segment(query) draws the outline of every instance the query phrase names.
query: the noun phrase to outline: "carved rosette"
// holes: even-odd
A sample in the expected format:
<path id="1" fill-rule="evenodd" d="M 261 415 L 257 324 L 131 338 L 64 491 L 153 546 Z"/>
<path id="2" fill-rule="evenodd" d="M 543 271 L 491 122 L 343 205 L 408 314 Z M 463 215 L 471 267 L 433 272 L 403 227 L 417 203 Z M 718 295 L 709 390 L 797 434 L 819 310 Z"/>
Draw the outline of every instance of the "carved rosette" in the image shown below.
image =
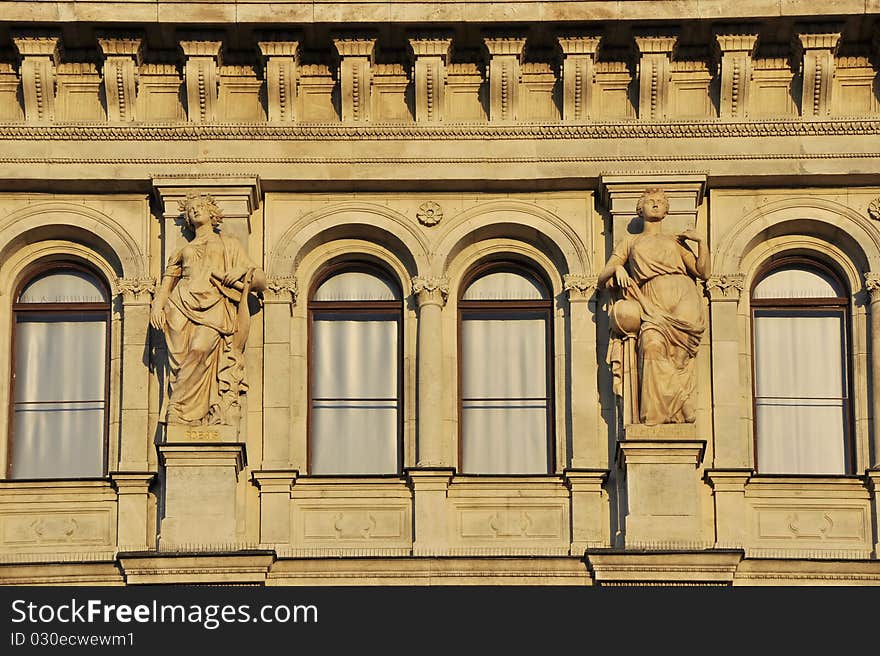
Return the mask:
<path id="1" fill-rule="evenodd" d="M 412 292 L 416 297 L 419 308 L 425 305 L 437 305 L 441 307 L 446 303 L 449 291 L 449 282 L 447 278 L 443 277 L 425 277 L 417 276 L 412 279 Z"/>
<path id="2" fill-rule="evenodd" d="M 872 302 L 876 301 L 880 301 L 880 273 L 874 272 L 867 272 L 864 274 L 865 282 L 865 288 L 869 294 Z"/>
<path id="3" fill-rule="evenodd" d="M 426 226 L 433 226 L 439 223 L 443 217 L 443 213 L 440 205 L 433 201 L 427 201 L 420 206 L 416 215 L 419 222 Z"/>
<path id="4" fill-rule="evenodd" d="M 877 221 L 880 221 L 880 198 L 876 198 L 868 205 L 867 212 L 870 218 Z"/>
<path id="5" fill-rule="evenodd" d="M 741 273 L 733 274 L 720 274 L 711 276 L 705 283 L 705 290 L 709 293 L 711 301 L 738 301 L 744 289 L 745 274 Z"/>
<path id="6" fill-rule="evenodd" d="M 564 281 L 563 288 L 568 293 L 570 301 L 587 301 L 592 298 L 597 288 L 598 280 L 598 276 L 591 276 L 580 274 L 565 274 L 563 281 Z"/>
<path id="7" fill-rule="evenodd" d="M 297 299 L 298 287 L 298 283 L 295 276 L 275 276 L 268 279 L 267 289 L 264 295 L 266 302 L 287 303 L 295 304 Z"/>
<path id="8" fill-rule="evenodd" d="M 124 304 L 125 303 L 149 302 L 154 294 L 156 286 L 155 278 L 149 277 L 146 278 L 119 278 L 114 281 L 114 295 L 122 294 Z"/>

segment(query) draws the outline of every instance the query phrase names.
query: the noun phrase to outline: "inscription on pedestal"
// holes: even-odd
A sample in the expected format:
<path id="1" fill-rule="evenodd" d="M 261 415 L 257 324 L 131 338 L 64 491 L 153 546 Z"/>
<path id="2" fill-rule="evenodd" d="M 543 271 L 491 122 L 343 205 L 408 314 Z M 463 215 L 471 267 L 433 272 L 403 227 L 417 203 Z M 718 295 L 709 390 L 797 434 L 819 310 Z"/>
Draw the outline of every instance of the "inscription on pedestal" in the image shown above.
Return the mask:
<path id="1" fill-rule="evenodd" d="M 238 441 L 238 432 L 237 427 L 229 425 L 191 426 L 179 424 L 168 424 L 166 432 L 166 440 L 168 443 L 191 442 L 214 442 L 225 443 Z"/>

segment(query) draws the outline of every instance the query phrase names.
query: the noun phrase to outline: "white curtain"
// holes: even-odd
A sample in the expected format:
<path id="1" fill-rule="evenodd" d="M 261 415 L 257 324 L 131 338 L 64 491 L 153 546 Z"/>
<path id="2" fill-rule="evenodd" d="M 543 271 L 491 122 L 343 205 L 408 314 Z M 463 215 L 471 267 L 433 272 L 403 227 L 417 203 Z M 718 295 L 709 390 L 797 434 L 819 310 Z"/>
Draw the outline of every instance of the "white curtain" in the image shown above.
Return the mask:
<path id="1" fill-rule="evenodd" d="M 106 292 L 99 283 L 86 273 L 74 270 L 62 270 L 58 271 L 50 271 L 36 278 L 27 284 L 20 294 L 19 303 L 98 303 L 107 302 Z"/>
<path id="2" fill-rule="evenodd" d="M 847 377 L 845 323 L 843 311 L 794 309 L 756 309 L 754 321 L 757 463 L 760 473 L 799 474 L 846 474 Z"/>
<path id="3" fill-rule="evenodd" d="M 497 311 L 467 310 L 466 301 L 547 300 L 549 295 L 544 285 L 535 277 L 519 270 L 494 270 L 472 281 L 462 296 L 463 308 L 461 338 L 462 421 L 461 432 L 462 470 L 468 473 L 503 474 L 546 474 L 549 468 L 546 315 L 540 311 L 510 309 Z"/>
<path id="4" fill-rule="evenodd" d="M 488 314 L 467 314 L 462 321 L 462 470 L 468 473 L 504 474 L 545 474 L 548 470 L 547 399 L 546 372 L 546 320 L 543 316 L 524 311 L 492 317 Z"/>
<path id="5" fill-rule="evenodd" d="M 16 324 L 13 447 L 12 473 L 15 478 L 57 478 L 98 477 L 103 475 L 105 419 L 106 320 L 87 315 L 73 316 L 67 313 L 19 313 Z"/>

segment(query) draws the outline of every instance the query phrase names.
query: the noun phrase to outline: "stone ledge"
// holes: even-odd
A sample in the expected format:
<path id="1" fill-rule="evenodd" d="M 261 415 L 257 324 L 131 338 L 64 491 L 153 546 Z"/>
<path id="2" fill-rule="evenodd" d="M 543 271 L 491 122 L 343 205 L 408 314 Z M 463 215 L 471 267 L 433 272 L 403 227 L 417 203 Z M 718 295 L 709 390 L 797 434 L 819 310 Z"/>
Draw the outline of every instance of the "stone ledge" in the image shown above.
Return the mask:
<path id="1" fill-rule="evenodd" d="M 625 552 L 588 552 L 585 557 L 598 585 L 656 584 L 671 585 L 732 585 L 737 568 L 743 557 L 743 552 L 737 550 L 708 552 L 676 551 L 652 553 Z"/>

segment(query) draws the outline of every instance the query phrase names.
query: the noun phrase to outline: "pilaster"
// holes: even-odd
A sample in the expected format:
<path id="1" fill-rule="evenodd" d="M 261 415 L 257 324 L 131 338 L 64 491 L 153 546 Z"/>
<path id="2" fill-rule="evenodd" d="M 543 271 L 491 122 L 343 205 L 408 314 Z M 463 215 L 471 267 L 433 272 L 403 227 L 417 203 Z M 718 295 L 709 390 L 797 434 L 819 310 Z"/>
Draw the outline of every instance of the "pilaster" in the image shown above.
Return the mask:
<path id="1" fill-rule="evenodd" d="M 137 81 L 138 69 L 142 62 L 143 48 L 143 39 L 139 37 L 115 36 L 107 35 L 98 38 L 98 44 L 104 58 L 103 76 L 107 113 L 107 117 L 110 122 L 130 122 L 137 119 Z"/>
<path id="2" fill-rule="evenodd" d="M 56 68 L 60 62 L 61 50 L 61 41 L 60 36 L 48 33 L 28 32 L 13 33 L 12 40 L 22 59 L 20 72 L 25 111 L 25 119 L 29 122 L 49 122 L 55 119 Z"/>
<path id="3" fill-rule="evenodd" d="M 746 118 L 749 114 L 749 92 L 751 85 L 752 59 L 758 38 L 755 27 L 751 26 L 729 27 L 715 35 L 721 57 L 720 118 Z"/>
<path id="4" fill-rule="evenodd" d="M 678 36 L 662 34 L 646 34 L 634 37 L 640 56 L 639 104 L 638 111 L 639 120 L 658 120 L 666 118 L 669 112 L 670 62 L 675 50 Z"/>
<path id="5" fill-rule="evenodd" d="M 288 124 L 297 121 L 297 90 L 300 40 L 292 35 L 267 35 L 266 39 L 258 42 L 258 46 L 265 63 L 265 76 L 268 110 L 268 119 L 270 123 Z"/>
<path id="6" fill-rule="evenodd" d="M 521 66 L 526 38 L 513 36 L 493 36 L 484 38 L 484 44 L 489 56 L 489 70 L 488 74 L 489 92 L 489 122 L 509 122 L 517 120 L 519 116 L 519 90 L 521 79 Z"/>
<path id="7" fill-rule="evenodd" d="M 196 123 L 212 122 L 217 120 L 217 108 L 219 97 L 219 68 L 222 62 L 221 57 L 222 41 L 206 36 L 191 36 L 180 41 L 179 45 L 186 59 L 184 69 L 187 103 L 187 115 L 189 122 Z"/>
<path id="8" fill-rule="evenodd" d="M 871 442 L 872 449 L 870 460 L 872 469 L 880 470 L 880 272 L 866 272 L 865 277 L 865 286 L 870 298 L 870 311 L 871 381 L 874 392 L 871 399 L 872 428 L 871 433 L 872 437 Z"/>
<path id="9" fill-rule="evenodd" d="M 580 274 L 566 274 L 564 278 L 564 290 L 568 293 L 571 339 L 570 346 L 571 372 L 571 467 L 578 470 L 583 469 L 588 470 L 608 466 L 607 443 L 599 427 L 600 421 L 599 411 L 600 403 L 597 384 L 598 374 L 596 328 L 594 323 L 597 277 Z"/>
<path id="10" fill-rule="evenodd" d="M 710 299 L 713 421 L 714 429 L 714 466 L 720 468 L 742 468 L 751 466 L 752 450 L 748 437 L 742 429 L 741 409 L 740 351 L 738 308 L 740 298 L 743 292 L 745 275 L 741 273 L 723 273 L 712 275 L 707 281 L 705 287 Z"/>
<path id="11" fill-rule="evenodd" d="M 120 551 L 141 551 L 155 549 L 155 534 L 151 529 L 152 523 L 150 517 L 149 489 L 156 475 L 152 472 L 137 472 L 120 471 L 109 473 L 118 495 L 118 514 L 117 543 Z"/>
<path id="12" fill-rule="evenodd" d="M 826 118 L 831 112 L 831 98 L 835 63 L 834 59 L 841 39 L 841 32 L 837 26 L 821 25 L 817 26 L 806 26 L 796 35 L 803 55 L 802 78 L 801 115 L 806 118 Z"/>
<path id="13" fill-rule="evenodd" d="M 871 497 L 871 509 L 873 516 L 871 523 L 874 528 L 873 543 L 873 557 L 880 560 L 880 470 L 872 469 L 866 472 L 867 479 L 867 484 Z"/>
<path id="14" fill-rule="evenodd" d="M 333 41 L 340 58 L 339 80 L 343 122 L 361 123 L 370 121 L 372 102 L 371 98 L 372 84 L 371 74 L 376 38 L 364 36 L 335 37 Z"/>
<path id="15" fill-rule="evenodd" d="M 441 405 L 438 401 L 443 397 L 442 380 L 442 310 L 448 295 L 448 279 L 441 277 L 417 277 L 412 279 L 412 290 L 419 308 L 417 349 L 418 375 L 418 416 L 417 433 L 418 437 L 417 460 L 419 467 L 440 467 L 449 465 L 449 455 L 445 446 Z"/>
<path id="16" fill-rule="evenodd" d="M 415 120 L 420 123 L 440 123 L 445 119 L 446 71 L 452 42 L 452 38 L 447 36 L 420 36 L 409 37 L 409 45 L 415 59 L 414 72 L 415 100 Z"/>
<path id="17" fill-rule="evenodd" d="M 149 277 L 142 278 L 118 279 L 114 283 L 115 292 L 121 296 L 124 326 L 121 353 L 121 378 L 123 382 L 121 392 L 121 416 L 119 458 L 119 469 L 125 471 L 142 471 L 148 468 L 150 447 L 152 443 L 149 427 L 149 395 L 151 380 L 149 368 L 144 363 L 144 345 L 149 343 L 149 321 L 150 305 L 155 288 L 155 280 Z"/>
<path id="18" fill-rule="evenodd" d="M 300 473 L 295 470 L 275 471 L 269 470 L 253 471 L 252 480 L 259 489 L 260 501 L 260 543 L 265 545 L 290 544 L 291 538 L 291 491 Z"/>
<path id="19" fill-rule="evenodd" d="M 562 79 L 563 89 L 563 121 L 570 122 L 587 121 L 594 116 L 593 100 L 595 81 L 595 58 L 602 37 L 593 35 L 567 35 L 557 37 L 563 56 Z"/>
<path id="20" fill-rule="evenodd" d="M 264 308 L 263 413 L 262 417 L 264 429 L 263 434 L 272 438 L 264 441 L 262 466 L 267 469 L 285 469 L 299 464 L 292 461 L 291 443 L 292 437 L 291 397 L 294 365 L 292 361 L 291 326 L 293 308 L 297 301 L 298 281 L 294 275 L 269 275 L 268 288 L 264 293 Z"/>

